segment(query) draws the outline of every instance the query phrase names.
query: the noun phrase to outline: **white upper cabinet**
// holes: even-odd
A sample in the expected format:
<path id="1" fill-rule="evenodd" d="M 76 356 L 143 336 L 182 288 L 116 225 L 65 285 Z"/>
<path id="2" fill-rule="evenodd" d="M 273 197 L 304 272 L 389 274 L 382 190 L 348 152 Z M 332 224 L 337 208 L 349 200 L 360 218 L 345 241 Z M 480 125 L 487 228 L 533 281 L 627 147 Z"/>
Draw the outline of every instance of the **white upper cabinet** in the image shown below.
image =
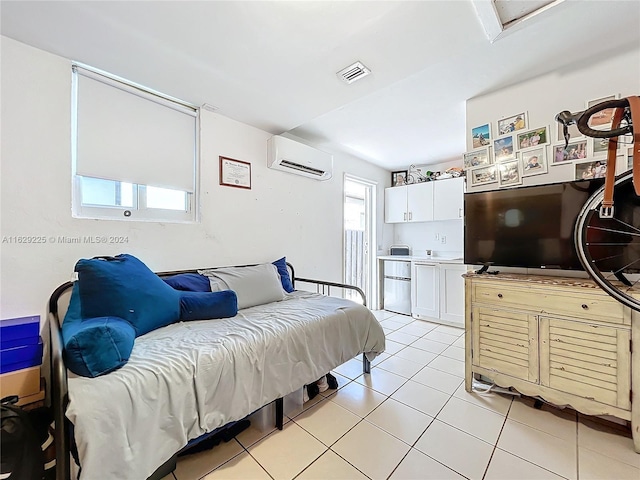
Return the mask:
<path id="1" fill-rule="evenodd" d="M 464 202 L 463 198 L 464 190 L 464 177 L 452 178 L 454 179 L 442 180 L 433 182 L 434 188 L 434 220 L 439 220 L 462 219 L 464 215 Z"/>
<path id="2" fill-rule="evenodd" d="M 385 223 L 422 222 L 437 220 L 463 219 L 463 205 L 464 177 L 435 181 L 388 188 L 385 189 Z"/>
<path id="3" fill-rule="evenodd" d="M 404 186 L 388 188 L 385 189 L 385 223 L 391 223 L 414 222 L 421 222 L 433 220 L 433 182 L 420 183 Z"/>

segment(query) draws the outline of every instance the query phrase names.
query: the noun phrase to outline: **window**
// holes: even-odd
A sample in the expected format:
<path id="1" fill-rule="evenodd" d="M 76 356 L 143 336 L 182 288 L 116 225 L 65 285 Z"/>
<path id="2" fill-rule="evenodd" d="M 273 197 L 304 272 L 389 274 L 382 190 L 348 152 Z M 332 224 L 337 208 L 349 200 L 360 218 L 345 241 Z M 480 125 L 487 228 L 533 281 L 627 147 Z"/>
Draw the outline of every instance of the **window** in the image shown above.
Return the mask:
<path id="1" fill-rule="evenodd" d="M 73 215 L 82 218 L 106 218 L 127 220 L 192 221 L 196 219 L 196 200 L 198 110 L 193 106 L 85 66 L 73 65 L 72 145 L 73 185 Z"/>

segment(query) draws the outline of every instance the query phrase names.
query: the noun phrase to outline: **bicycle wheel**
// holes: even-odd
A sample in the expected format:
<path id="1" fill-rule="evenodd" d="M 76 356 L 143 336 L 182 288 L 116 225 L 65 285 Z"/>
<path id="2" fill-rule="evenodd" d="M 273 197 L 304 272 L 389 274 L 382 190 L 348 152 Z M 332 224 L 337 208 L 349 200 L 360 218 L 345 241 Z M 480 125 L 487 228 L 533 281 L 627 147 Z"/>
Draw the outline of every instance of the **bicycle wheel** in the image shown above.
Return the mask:
<path id="1" fill-rule="evenodd" d="M 632 295 L 633 288 L 640 280 L 640 228 L 640 198 L 635 193 L 632 182 L 633 174 L 629 172 L 616 180 L 614 190 L 614 214 L 612 218 L 600 218 L 599 214 L 604 194 L 604 186 L 595 191 L 587 201 L 581 211 L 576 222 L 574 237 L 576 252 L 584 268 L 596 283 L 608 294 L 625 305 L 640 312 L 640 300 Z M 631 285 L 626 285 L 615 275 L 624 273 L 626 280 L 631 275 Z"/>
<path id="2" fill-rule="evenodd" d="M 594 138 L 609 138 L 623 136 L 632 132 L 632 128 L 626 119 L 623 126 L 617 128 L 612 130 L 596 130 L 591 128 L 588 123 L 592 116 L 595 114 L 608 109 L 629 107 L 629 101 L 625 98 L 605 101 L 591 107 L 582 113 L 578 119 L 577 124 L 578 130 L 584 135 Z"/>

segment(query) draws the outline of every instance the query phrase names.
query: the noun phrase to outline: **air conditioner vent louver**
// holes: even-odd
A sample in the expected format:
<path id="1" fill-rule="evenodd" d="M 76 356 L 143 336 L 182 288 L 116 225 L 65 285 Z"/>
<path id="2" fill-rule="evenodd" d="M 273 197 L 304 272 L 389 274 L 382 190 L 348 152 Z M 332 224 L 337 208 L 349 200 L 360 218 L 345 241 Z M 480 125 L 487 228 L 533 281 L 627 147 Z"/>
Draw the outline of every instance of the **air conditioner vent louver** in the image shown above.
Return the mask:
<path id="1" fill-rule="evenodd" d="M 286 160 L 281 160 L 280 164 L 286 167 L 303 172 L 318 176 L 319 177 L 325 174 L 325 172 L 321 170 L 306 166 L 293 162 Z"/>
<path id="2" fill-rule="evenodd" d="M 346 83 L 350 84 L 370 74 L 372 71 L 360 62 L 356 62 L 342 70 L 337 73 L 337 76 Z"/>

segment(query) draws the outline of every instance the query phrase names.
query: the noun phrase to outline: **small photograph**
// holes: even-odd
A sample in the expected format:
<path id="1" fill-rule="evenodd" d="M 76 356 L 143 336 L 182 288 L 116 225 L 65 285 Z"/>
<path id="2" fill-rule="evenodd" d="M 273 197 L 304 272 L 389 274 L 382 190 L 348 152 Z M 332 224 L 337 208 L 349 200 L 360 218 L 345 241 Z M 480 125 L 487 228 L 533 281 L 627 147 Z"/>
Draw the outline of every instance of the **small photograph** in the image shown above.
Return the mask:
<path id="1" fill-rule="evenodd" d="M 520 150 L 541 145 L 547 144 L 549 143 L 547 131 L 547 127 L 541 127 L 529 131 L 517 134 L 517 141 L 518 149 Z"/>
<path id="2" fill-rule="evenodd" d="M 496 139 L 493 146 L 494 150 L 494 154 L 496 162 L 500 162 L 511 159 L 515 158 L 514 146 L 513 141 L 513 135 L 508 136 Z"/>
<path id="3" fill-rule="evenodd" d="M 392 172 L 392 187 L 407 185 L 407 170 L 402 170 L 404 171 L 398 171 Z"/>
<path id="4" fill-rule="evenodd" d="M 609 139 L 603 139 L 593 138 L 592 143 L 592 156 L 606 155 L 607 153 L 609 143 Z"/>
<path id="5" fill-rule="evenodd" d="M 609 108 L 592 115 L 588 123 L 589 126 L 595 129 L 605 129 L 609 127 L 613 121 L 613 117 L 615 109 L 613 108 Z M 589 108 L 605 101 L 617 99 L 617 95 L 611 95 L 606 97 L 605 97 L 594 100 L 591 100 L 586 103 L 586 107 Z"/>
<path id="6" fill-rule="evenodd" d="M 629 170 L 633 168 L 633 147 L 629 147 L 627 150 L 627 170 Z"/>
<path id="7" fill-rule="evenodd" d="M 491 165 L 489 166 L 476 168 L 470 171 L 471 179 L 471 185 L 474 186 L 496 182 L 497 180 L 497 169 L 495 165 Z"/>
<path id="8" fill-rule="evenodd" d="M 502 163 L 498 165 L 499 171 L 499 183 L 501 187 L 504 186 L 520 185 L 522 182 L 522 178 L 520 172 L 519 163 L 517 159 Z"/>
<path id="9" fill-rule="evenodd" d="M 465 169 L 492 164 L 494 160 L 490 157 L 489 150 L 489 146 L 484 148 L 465 153 L 463 157 L 463 164 Z"/>
<path id="10" fill-rule="evenodd" d="M 557 164 L 569 161 L 578 160 L 584 160 L 587 156 L 587 139 L 575 142 L 570 142 L 565 149 L 564 143 L 554 146 L 552 164 Z"/>
<path id="11" fill-rule="evenodd" d="M 548 172 L 548 166 L 546 152 L 546 147 L 540 146 L 542 147 L 530 149 L 526 151 L 520 152 L 522 169 L 522 175 L 523 177 L 546 173 Z"/>
<path id="12" fill-rule="evenodd" d="M 490 145 L 491 137 L 490 124 L 486 124 L 481 126 L 473 128 L 472 131 L 472 148 L 476 149 Z"/>
<path id="13" fill-rule="evenodd" d="M 585 162 L 575 163 L 575 180 L 582 180 L 598 178 L 604 178 L 606 175 L 606 169 L 607 167 L 605 159 L 601 161 L 591 161 Z"/>
<path id="14" fill-rule="evenodd" d="M 585 137 L 578 129 L 577 125 L 573 124 L 568 127 L 568 132 L 570 141 L 580 139 Z M 557 126 L 556 139 L 557 142 L 565 142 L 564 136 L 564 132 L 562 123 L 556 122 Z"/>
<path id="15" fill-rule="evenodd" d="M 503 119 L 498 121 L 498 135 L 505 135 L 515 131 L 522 130 L 527 128 L 526 117 L 526 112 L 523 112 L 516 115 L 509 117 Z"/>

